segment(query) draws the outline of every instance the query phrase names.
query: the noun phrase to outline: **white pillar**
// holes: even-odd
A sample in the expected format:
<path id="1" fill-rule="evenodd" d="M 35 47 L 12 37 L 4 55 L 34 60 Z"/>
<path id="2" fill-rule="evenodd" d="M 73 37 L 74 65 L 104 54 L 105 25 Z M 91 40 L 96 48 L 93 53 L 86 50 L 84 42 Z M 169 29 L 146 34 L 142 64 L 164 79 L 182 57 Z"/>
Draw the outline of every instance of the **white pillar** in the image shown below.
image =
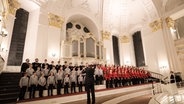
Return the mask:
<path id="1" fill-rule="evenodd" d="M 173 42 L 172 36 L 170 30 L 167 26 L 167 24 L 165 20 L 165 17 L 163 20 L 163 35 L 166 49 L 168 58 L 169 65 L 170 71 L 181 72 L 182 72 L 182 76 L 184 76 L 184 70 L 181 69 L 181 64 L 177 55 L 176 50 L 174 44 L 174 40 Z"/>
<path id="2" fill-rule="evenodd" d="M 36 47 L 38 46 L 37 41 L 38 41 L 37 39 L 38 29 L 42 30 L 41 29 L 41 27 L 39 27 L 39 21 L 40 13 L 40 9 L 36 9 L 36 10 L 29 12 L 29 17 L 28 22 L 26 35 L 25 42 L 23 57 L 23 61 L 28 58 L 30 59 L 30 62 L 33 62 L 37 56 L 36 57 L 36 53 L 39 53 L 37 52 L 36 51 Z"/>
<path id="3" fill-rule="evenodd" d="M 8 51 L 4 52 L 1 52 L 1 55 L 5 61 L 5 62 L 4 66 L 3 71 L 7 71 L 7 66 L 8 56 L 10 48 L 11 41 L 13 29 L 15 20 L 15 16 L 10 14 L 6 17 L 8 18 L 6 22 L 6 29 L 8 32 L 8 33 L 7 37 L 4 38 L 2 42 L 3 47 Z"/>
<path id="4" fill-rule="evenodd" d="M 107 64 L 111 64 L 109 65 L 114 64 L 113 50 L 112 36 L 110 36 L 108 40 L 104 40 L 103 43 L 104 41 L 104 48 L 106 48 L 106 58 L 105 58 L 107 62 Z"/>

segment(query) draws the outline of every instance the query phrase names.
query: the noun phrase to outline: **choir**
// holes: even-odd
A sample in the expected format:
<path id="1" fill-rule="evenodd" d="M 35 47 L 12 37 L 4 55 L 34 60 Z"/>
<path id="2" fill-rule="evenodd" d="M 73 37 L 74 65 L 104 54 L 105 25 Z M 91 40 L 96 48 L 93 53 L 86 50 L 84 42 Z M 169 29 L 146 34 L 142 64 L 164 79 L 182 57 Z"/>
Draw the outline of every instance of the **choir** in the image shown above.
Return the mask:
<path id="1" fill-rule="evenodd" d="M 58 65 L 54 65 L 54 61 L 52 61 L 51 64 L 47 64 L 47 59 L 44 60 L 44 63 L 39 63 L 39 61 L 37 57 L 34 62 L 31 65 L 28 60 L 30 59 L 26 59 L 26 62 L 22 64 L 21 68 L 21 72 L 23 75 L 19 82 L 20 90 L 19 100 L 23 100 L 26 92 L 28 88 L 29 94 L 29 98 L 35 98 L 35 91 L 38 90 L 39 92 L 39 97 L 43 97 L 43 90 L 48 90 L 48 96 L 53 96 L 53 89 L 57 87 L 57 95 L 61 95 L 61 91 L 63 87 L 64 89 L 64 94 L 72 93 L 76 93 L 76 87 L 78 87 L 78 92 L 83 92 L 82 86 L 83 87 L 84 86 L 85 78 L 85 74 L 82 74 L 82 70 L 86 67 L 82 65 L 78 66 L 72 66 L 72 64 L 67 65 L 67 62 L 65 62 L 65 65 L 61 65 L 59 60 L 57 64 Z M 108 65 L 108 66 L 98 64 L 100 65 L 93 65 L 95 70 L 95 76 L 94 74 L 95 84 L 98 85 L 105 84 L 107 89 L 108 88 L 112 88 L 124 86 L 128 86 L 132 85 L 141 84 L 145 83 L 147 78 L 151 77 L 150 73 L 142 68 L 135 67 L 131 66 L 121 66 L 111 65 L 113 66 Z M 69 93 L 69 89 L 70 87 L 70 91 Z"/>

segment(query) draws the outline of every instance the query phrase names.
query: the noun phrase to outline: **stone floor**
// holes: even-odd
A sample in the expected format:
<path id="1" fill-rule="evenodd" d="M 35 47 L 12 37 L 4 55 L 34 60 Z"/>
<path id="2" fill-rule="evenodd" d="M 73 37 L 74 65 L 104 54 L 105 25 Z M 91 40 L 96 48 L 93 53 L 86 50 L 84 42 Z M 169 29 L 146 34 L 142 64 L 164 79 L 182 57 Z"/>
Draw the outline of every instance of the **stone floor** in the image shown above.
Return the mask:
<path id="1" fill-rule="evenodd" d="M 120 104 L 148 104 L 149 100 L 151 99 L 151 95 L 146 95 L 138 97 L 137 97 L 130 99 L 124 101 L 119 103 Z M 96 104 L 101 104 L 109 100 L 111 100 L 117 97 L 132 93 L 134 93 L 132 91 L 127 93 L 122 93 L 110 95 L 101 97 L 97 97 L 96 100 Z M 86 104 L 86 100 L 81 100 L 79 101 L 72 102 L 66 103 L 61 103 L 64 104 Z M 138 90 L 141 91 L 146 90 L 144 89 L 142 90 Z"/>
<path id="2" fill-rule="evenodd" d="M 139 95 L 138 93 L 151 90 L 150 88 L 145 88 L 141 89 L 136 89 L 129 91 L 123 92 L 125 91 L 117 93 L 113 91 L 114 92 L 110 94 L 108 93 L 105 95 L 101 97 L 97 96 L 96 99 L 96 104 L 148 104 L 152 96 L 150 93 L 146 93 L 142 94 L 138 97 L 134 97 L 134 95 Z M 27 102 L 31 104 L 33 103 L 30 101 L 37 101 L 47 99 L 45 103 L 49 101 L 48 100 L 53 98 L 66 97 L 71 95 L 70 93 L 69 95 L 59 96 L 55 95 L 57 96 L 52 96 L 40 98 L 32 99 L 25 100 L 25 102 Z M 74 101 L 66 103 L 61 103 L 66 99 L 63 99 L 59 101 L 55 102 L 57 101 L 50 102 L 52 103 L 46 103 L 49 104 L 86 104 L 86 100 L 79 100 L 80 98 L 77 100 L 79 101 Z M 100 90 L 96 91 L 98 95 L 98 92 L 108 90 L 113 90 L 111 89 L 102 89 L 104 90 Z M 86 92 L 82 92 L 83 96 L 82 98 L 85 98 L 86 96 Z M 65 101 L 68 101 L 73 100 L 69 98 L 69 99 Z M 74 95 L 78 95 L 78 93 L 74 93 L 76 94 L 71 94 Z M 37 103 L 39 102 L 35 103 L 33 104 L 39 104 Z M 124 100 L 124 99 L 128 99 L 129 100 Z M 122 88 L 118 88 L 116 89 L 120 89 Z M 181 86 L 180 90 L 182 88 Z M 117 91 L 119 90 L 114 90 Z M 130 87 L 132 87 L 131 85 Z M 183 102 L 182 104 L 184 104 Z"/>
<path id="3" fill-rule="evenodd" d="M 127 100 L 123 101 L 123 102 L 117 104 L 148 104 L 150 99 L 151 99 L 152 95 L 146 95 L 137 97 Z"/>

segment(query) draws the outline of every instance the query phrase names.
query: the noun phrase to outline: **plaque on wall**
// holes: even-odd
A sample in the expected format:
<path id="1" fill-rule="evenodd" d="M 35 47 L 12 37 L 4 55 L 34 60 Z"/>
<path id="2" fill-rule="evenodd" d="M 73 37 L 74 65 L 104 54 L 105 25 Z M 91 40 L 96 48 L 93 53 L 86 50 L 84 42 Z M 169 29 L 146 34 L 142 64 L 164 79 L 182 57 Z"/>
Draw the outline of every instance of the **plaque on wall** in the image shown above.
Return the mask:
<path id="1" fill-rule="evenodd" d="M 25 38 L 26 38 L 27 26 L 28 22 L 29 12 L 21 8 L 16 11 L 16 19 L 15 19 L 13 31 L 11 41 L 10 48 L 9 52 L 7 65 L 12 66 L 20 66 L 22 62 L 23 54 L 24 50 Z"/>

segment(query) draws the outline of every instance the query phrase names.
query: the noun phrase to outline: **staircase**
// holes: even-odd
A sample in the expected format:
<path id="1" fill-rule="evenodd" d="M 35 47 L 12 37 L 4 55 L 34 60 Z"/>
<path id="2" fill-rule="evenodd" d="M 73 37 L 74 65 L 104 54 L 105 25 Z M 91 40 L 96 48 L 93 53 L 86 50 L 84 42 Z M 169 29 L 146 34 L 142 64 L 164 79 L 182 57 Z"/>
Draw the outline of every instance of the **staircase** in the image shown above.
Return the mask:
<path id="1" fill-rule="evenodd" d="M 21 77 L 21 74 L 19 73 L 3 73 L 1 74 L 0 75 L 0 103 L 3 104 L 15 104 L 17 99 L 19 95 L 19 81 Z"/>

